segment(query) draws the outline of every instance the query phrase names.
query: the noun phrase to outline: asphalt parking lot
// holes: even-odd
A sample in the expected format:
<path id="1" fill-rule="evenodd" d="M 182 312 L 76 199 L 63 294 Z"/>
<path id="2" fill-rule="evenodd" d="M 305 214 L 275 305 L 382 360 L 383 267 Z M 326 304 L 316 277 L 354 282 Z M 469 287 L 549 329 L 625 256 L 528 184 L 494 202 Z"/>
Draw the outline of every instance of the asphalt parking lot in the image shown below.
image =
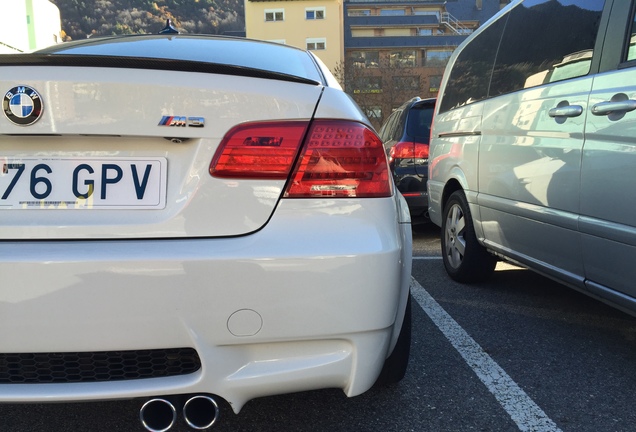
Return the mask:
<path id="1" fill-rule="evenodd" d="M 439 255 L 439 231 L 432 226 L 414 233 L 413 293 L 414 297 L 412 355 L 407 377 L 398 385 L 386 388 L 375 388 L 360 396 L 348 399 L 338 390 L 325 390 L 258 399 L 249 402 L 237 417 L 225 406 L 219 424 L 211 430 L 226 431 L 629 431 L 633 431 L 636 423 L 636 412 L 633 408 L 636 390 L 636 319 L 529 271 L 504 264 L 499 265 L 493 279 L 487 283 L 471 286 L 456 284 L 446 277 Z M 139 401 L 117 401 L 102 403 L 70 404 L 0 405 L 1 431 L 142 431 L 138 418 Z M 179 424 L 174 431 L 188 431 L 184 424 Z"/>

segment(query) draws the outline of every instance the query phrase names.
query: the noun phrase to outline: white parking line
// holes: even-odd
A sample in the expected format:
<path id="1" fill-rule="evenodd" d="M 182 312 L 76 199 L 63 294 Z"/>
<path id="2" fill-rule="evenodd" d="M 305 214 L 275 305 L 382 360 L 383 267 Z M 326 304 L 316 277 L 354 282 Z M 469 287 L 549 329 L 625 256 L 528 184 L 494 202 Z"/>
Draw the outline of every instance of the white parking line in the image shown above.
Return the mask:
<path id="1" fill-rule="evenodd" d="M 544 432 L 561 432 L 558 427 L 543 411 L 480 346 L 432 297 L 416 280 L 412 278 L 411 291 L 413 297 L 464 359 L 517 425 L 521 431 Z"/>

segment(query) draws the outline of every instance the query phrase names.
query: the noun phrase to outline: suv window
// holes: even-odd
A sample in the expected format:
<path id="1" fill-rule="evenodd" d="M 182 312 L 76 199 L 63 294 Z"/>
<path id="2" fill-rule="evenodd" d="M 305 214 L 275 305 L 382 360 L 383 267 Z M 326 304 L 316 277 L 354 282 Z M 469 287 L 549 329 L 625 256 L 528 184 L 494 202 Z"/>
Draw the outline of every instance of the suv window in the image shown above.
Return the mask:
<path id="1" fill-rule="evenodd" d="M 478 35 L 464 48 L 457 58 L 450 74 L 443 96 L 440 107 L 440 112 L 444 112 L 457 107 L 487 98 L 490 78 L 496 54 L 505 25 L 507 17 L 505 16 L 495 22 Z"/>
<path id="2" fill-rule="evenodd" d="M 592 55 L 605 0 L 526 0 L 510 12 L 508 20 L 497 56 L 490 86 L 489 97 L 495 96 L 548 83 L 587 75 L 590 70 Z"/>
<path id="3" fill-rule="evenodd" d="M 391 137 L 394 132 L 394 126 L 397 117 L 399 113 L 396 111 L 390 115 L 388 119 L 384 124 L 379 133 L 380 139 L 384 142 L 388 141 Z"/>
<path id="4" fill-rule="evenodd" d="M 396 117 L 396 121 L 392 131 L 393 133 L 391 139 L 399 142 L 402 138 L 405 128 L 406 119 L 409 111 L 406 107 L 402 107 L 397 110 L 398 116 Z"/>
<path id="5" fill-rule="evenodd" d="M 418 142 L 428 143 L 430 139 L 430 127 L 432 123 L 432 119 L 434 110 L 432 105 L 415 105 L 410 109 L 407 125 L 407 132 L 408 136 L 412 137 Z"/>

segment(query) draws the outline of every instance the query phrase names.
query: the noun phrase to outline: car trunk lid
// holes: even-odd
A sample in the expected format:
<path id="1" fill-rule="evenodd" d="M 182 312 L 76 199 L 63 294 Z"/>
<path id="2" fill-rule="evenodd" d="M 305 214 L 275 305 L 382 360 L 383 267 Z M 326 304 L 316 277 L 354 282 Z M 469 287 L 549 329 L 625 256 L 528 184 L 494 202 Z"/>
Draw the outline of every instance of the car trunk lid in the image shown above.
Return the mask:
<path id="1" fill-rule="evenodd" d="M 209 175 L 210 164 L 221 141 L 229 130 L 243 123 L 284 119 L 309 123 L 319 101 L 324 86 L 307 80 L 290 80 L 175 70 L 120 68 L 38 66 L 16 66 L 1 66 L 0 91 L 4 93 L 4 115 L 0 115 L 0 208 L 3 222 L 0 228 L 0 239 L 168 238 L 232 236 L 247 234 L 261 228 L 271 216 L 286 184 L 285 178 L 220 178 Z M 15 120 L 21 118 L 31 121 L 41 103 L 41 117 L 31 124 L 16 124 Z"/>

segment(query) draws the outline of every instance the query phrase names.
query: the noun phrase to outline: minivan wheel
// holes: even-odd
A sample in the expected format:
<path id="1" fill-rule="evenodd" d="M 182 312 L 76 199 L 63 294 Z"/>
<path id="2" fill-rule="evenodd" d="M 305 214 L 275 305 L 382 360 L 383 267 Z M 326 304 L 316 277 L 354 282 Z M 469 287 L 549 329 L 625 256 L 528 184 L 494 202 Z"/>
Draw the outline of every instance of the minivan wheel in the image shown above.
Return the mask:
<path id="1" fill-rule="evenodd" d="M 474 228 L 473 221 L 465 194 L 461 191 L 455 191 L 449 198 L 444 209 L 441 242 L 444 265 L 449 276 L 456 281 L 463 283 L 477 282 L 486 280 L 493 272 L 496 265 L 497 259 L 478 243 Z"/>

